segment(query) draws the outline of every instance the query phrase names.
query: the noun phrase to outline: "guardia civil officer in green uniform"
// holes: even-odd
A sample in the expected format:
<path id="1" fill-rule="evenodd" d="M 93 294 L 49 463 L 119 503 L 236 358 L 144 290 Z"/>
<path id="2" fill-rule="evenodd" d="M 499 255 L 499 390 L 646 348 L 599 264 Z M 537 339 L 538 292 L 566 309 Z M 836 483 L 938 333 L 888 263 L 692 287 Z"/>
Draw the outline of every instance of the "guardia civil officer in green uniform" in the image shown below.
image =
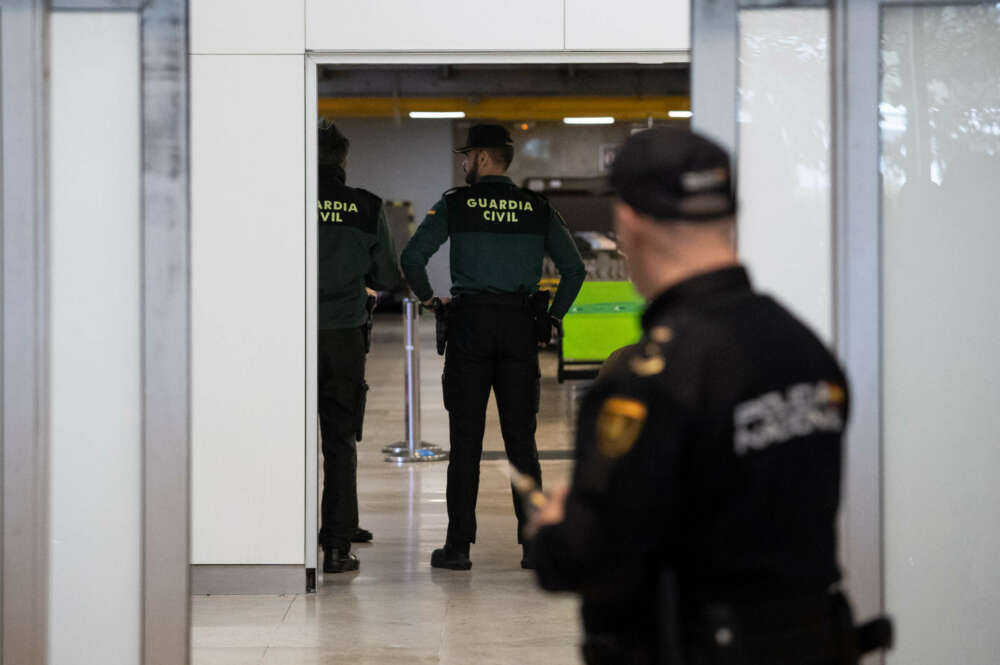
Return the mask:
<path id="1" fill-rule="evenodd" d="M 476 538 L 476 505 L 486 408 L 491 388 L 495 394 L 507 457 L 517 469 L 542 483 L 535 438 L 539 393 L 538 344 L 551 336 L 551 326 L 566 314 L 585 279 L 585 268 L 575 244 L 558 212 L 540 195 L 517 186 L 504 175 L 515 153 L 509 132 L 501 125 L 475 125 L 469 130 L 467 145 L 455 151 L 461 153 L 468 186 L 449 190 L 428 213 L 401 256 L 402 268 L 412 289 L 419 299 L 430 306 L 434 295 L 425 270 L 428 260 L 449 237 L 453 301 L 449 305 L 449 328 L 443 380 L 444 400 L 450 423 L 450 456 L 447 477 L 448 530 L 445 546 L 433 552 L 431 566 L 467 571 L 470 547 Z M 547 296 L 540 299 L 536 293 L 545 254 L 550 255 L 562 276 L 551 307 L 546 312 Z M 515 497 L 519 543 L 525 516 Z M 521 566 L 528 567 L 531 563 L 526 551 Z"/>
<path id="2" fill-rule="evenodd" d="M 368 288 L 390 289 L 400 282 L 400 277 L 381 199 L 370 192 L 347 186 L 345 167 L 350 141 L 331 125 L 319 132 L 318 216 L 318 404 L 324 460 L 324 484 L 322 502 L 322 524 L 318 540 L 324 551 L 323 572 L 334 573 L 359 569 L 358 558 L 350 551 L 352 542 L 372 540 L 371 533 L 359 528 L 356 471 L 357 464 L 356 445 L 361 435 L 367 386 L 364 379 L 366 350 L 365 325 L 370 314 L 366 307 Z"/>
<path id="3" fill-rule="evenodd" d="M 587 664 L 648 665 L 684 662 L 688 665 L 838 665 L 857 662 L 858 646 L 844 597 L 833 590 L 841 577 L 836 558 L 836 528 L 844 429 L 848 415 L 848 386 L 838 362 L 813 332 L 776 301 L 755 291 L 733 248 L 734 209 L 728 157 L 720 147 L 693 133 L 673 129 L 651 129 L 629 137 L 613 166 L 611 182 L 620 199 L 615 208 L 617 234 L 638 291 L 648 299 L 641 342 L 623 353 L 586 395 L 580 410 L 572 488 L 554 493 L 532 522 L 538 580 L 545 589 L 580 592 L 586 639 L 584 653 Z"/>

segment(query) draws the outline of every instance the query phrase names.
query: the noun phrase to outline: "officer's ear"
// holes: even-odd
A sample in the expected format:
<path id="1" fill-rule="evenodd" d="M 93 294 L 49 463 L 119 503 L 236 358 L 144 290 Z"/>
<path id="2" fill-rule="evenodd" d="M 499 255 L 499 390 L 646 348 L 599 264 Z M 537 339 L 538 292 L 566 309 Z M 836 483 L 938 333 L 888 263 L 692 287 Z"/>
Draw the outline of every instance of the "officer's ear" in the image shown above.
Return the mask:
<path id="1" fill-rule="evenodd" d="M 614 224 L 620 250 L 628 257 L 631 250 L 637 246 L 637 238 L 641 233 L 641 226 L 639 220 L 639 215 L 629 204 L 619 200 L 614 203 Z"/>

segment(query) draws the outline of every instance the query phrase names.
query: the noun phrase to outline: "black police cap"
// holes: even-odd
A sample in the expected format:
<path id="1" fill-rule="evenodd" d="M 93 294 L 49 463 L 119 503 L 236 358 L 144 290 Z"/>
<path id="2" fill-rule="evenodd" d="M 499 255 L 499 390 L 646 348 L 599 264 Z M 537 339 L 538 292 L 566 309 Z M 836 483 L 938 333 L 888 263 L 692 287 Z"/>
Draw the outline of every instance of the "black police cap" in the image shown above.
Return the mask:
<path id="1" fill-rule="evenodd" d="M 636 210 L 658 219 L 667 220 L 706 221 L 729 217 L 735 213 L 736 203 L 733 191 L 729 158 L 723 149 L 710 140 L 689 131 L 671 128 L 655 128 L 636 133 L 629 138 L 619 152 L 611 169 L 610 184 L 620 198 Z"/>
<path id="2" fill-rule="evenodd" d="M 496 148 L 514 145 L 510 134 L 506 127 L 498 124 L 481 124 L 470 127 L 468 132 L 467 145 L 454 150 L 455 153 L 463 153 L 474 149 L 485 148 Z"/>

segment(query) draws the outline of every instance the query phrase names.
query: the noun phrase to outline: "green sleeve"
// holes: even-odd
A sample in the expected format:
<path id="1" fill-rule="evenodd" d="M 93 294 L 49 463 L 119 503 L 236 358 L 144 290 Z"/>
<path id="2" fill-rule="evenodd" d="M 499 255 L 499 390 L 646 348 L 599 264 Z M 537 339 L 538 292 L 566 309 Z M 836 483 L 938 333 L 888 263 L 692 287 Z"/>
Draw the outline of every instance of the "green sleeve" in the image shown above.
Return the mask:
<path id="1" fill-rule="evenodd" d="M 397 264 L 395 250 L 385 214 L 384 209 L 381 209 L 377 222 L 377 235 L 376 242 L 371 251 L 372 263 L 366 280 L 371 287 L 380 290 L 391 290 L 402 280 Z"/>
<path id="2" fill-rule="evenodd" d="M 411 289 L 420 301 L 424 302 L 432 298 L 434 294 L 427 275 L 426 266 L 430 258 L 448 238 L 447 206 L 443 198 L 431 208 L 403 251 L 401 257 L 402 269 Z"/>
<path id="3" fill-rule="evenodd" d="M 545 244 L 546 251 L 552 259 L 560 273 L 560 282 L 550 310 L 551 315 L 560 319 L 567 313 L 580 290 L 586 276 L 586 270 L 578 249 L 561 215 L 552 207 L 549 229 Z"/>

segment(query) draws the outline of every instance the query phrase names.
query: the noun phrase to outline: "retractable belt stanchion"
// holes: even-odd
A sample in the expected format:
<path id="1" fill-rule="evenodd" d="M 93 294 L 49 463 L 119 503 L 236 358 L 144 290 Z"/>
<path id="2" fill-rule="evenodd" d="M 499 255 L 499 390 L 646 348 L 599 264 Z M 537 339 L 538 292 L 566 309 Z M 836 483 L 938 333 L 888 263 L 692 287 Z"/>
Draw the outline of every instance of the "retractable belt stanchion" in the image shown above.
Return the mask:
<path id="1" fill-rule="evenodd" d="M 404 345 L 406 361 L 404 378 L 406 403 L 405 416 L 405 440 L 382 448 L 382 452 L 386 454 L 385 461 L 396 463 L 430 462 L 448 459 L 448 453 L 434 445 L 421 441 L 420 408 L 419 338 L 418 334 L 419 314 L 419 305 L 417 301 L 408 297 L 402 303 L 404 327 Z"/>

